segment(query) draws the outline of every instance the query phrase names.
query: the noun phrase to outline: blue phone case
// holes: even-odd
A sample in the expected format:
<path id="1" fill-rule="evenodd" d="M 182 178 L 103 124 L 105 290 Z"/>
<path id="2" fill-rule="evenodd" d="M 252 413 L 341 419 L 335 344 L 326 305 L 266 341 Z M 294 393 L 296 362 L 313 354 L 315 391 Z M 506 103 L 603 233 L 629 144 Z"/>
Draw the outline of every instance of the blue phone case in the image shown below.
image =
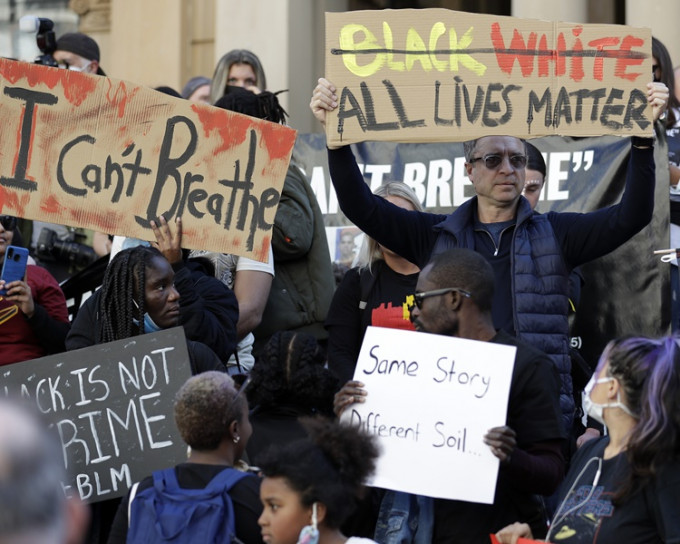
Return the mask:
<path id="1" fill-rule="evenodd" d="M 26 271 L 27 262 L 29 253 L 28 249 L 16 246 L 8 246 L 6 250 L 0 278 L 7 283 L 24 279 Z M 0 290 L 0 295 L 6 295 L 5 289 Z"/>

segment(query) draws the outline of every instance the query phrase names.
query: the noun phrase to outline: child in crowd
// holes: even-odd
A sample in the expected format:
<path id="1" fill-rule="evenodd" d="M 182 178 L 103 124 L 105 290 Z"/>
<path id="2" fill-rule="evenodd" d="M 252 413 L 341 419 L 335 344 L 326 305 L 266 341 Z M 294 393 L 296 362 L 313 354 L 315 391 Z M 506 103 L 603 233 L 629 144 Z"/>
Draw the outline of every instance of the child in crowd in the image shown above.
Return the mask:
<path id="1" fill-rule="evenodd" d="M 365 479 L 373 472 L 378 451 L 372 439 L 355 428 L 321 419 L 306 420 L 309 437 L 272 450 L 261 461 L 261 468 L 265 477 L 261 485 L 260 496 L 265 509 L 259 519 L 263 538 L 268 544 L 333 544 L 337 543 L 358 544 L 369 544 L 372 540 L 344 536 L 339 528 L 355 507 L 362 491 Z"/>

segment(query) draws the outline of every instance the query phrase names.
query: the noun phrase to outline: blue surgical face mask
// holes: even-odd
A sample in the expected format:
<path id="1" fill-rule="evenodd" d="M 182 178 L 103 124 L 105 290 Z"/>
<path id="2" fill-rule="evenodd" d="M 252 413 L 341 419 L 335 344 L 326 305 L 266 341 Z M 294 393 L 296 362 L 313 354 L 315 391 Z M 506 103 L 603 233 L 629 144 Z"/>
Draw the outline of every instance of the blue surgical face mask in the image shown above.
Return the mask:
<path id="1" fill-rule="evenodd" d="M 303 528 L 298 538 L 297 544 L 318 544 L 319 540 L 319 533 L 317 525 L 317 503 L 315 502 L 312 508 L 312 524 L 304 527 Z"/>
<path id="2" fill-rule="evenodd" d="M 157 332 L 163 329 L 157 325 L 152 319 L 148 313 L 144 313 L 144 332 L 146 333 Z"/>
<path id="3" fill-rule="evenodd" d="M 157 332 L 163 330 L 162 328 L 155 323 L 147 312 L 144 315 L 143 324 L 144 322 L 144 333 L 150 333 Z M 140 322 L 135 318 L 133 318 L 133 322 L 136 326 Z M 135 307 L 138 308 L 138 304 L 133 300 Z"/>

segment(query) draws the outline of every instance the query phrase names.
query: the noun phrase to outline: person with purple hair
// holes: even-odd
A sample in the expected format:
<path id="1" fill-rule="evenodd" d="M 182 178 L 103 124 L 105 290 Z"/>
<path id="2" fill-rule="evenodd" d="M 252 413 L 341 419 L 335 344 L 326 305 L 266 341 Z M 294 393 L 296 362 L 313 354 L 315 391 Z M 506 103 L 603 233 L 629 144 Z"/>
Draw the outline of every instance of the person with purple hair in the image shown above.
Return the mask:
<path id="1" fill-rule="evenodd" d="M 606 425 L 608 432 L 605 437 L 585 443 L 578 452 L 562 485 L 561 502 L 548 532 L 547 541 L 574 543 L 603 543 L 624 542 L 628 544 L 664 542 L 680 542 L 680 517 L 677 512 L 680 500 L 680 349 L 678 337 L 670 336 L 658 340 L 635 337 L 611 341 L 605 348 L 592 379 L 585 391 L 584 406 L 590 416 Z M 518 538 L 532 538 L 527 524 L 516 523 L 499 531 L 496 536 L 502 544 L 514 544 Z"/>

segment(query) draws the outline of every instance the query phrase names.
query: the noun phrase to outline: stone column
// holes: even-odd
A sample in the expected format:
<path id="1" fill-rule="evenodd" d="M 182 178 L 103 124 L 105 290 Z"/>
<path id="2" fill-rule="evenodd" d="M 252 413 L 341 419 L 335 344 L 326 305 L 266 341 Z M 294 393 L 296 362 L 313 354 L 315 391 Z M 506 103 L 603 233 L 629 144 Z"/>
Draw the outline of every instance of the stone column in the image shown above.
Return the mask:
<path id="1" fill-rule="evenodd" d="M 102 66 L 109 76 L 129 80 L 135 83 L 152 87 L 167 85 L 179 90 L 183 78 L 182 67 L 189 52 L 185 41 L 187 20 L 184 16 L 185 1 L 181 0 L 115 0 L 111 5 L 111 19 L 110 42 L 113 51 L 106 50 L 107 63 Z"/>
<path id="2" fill-rule="evenodd" d="M 582 23 L 587 23 L 587 0 L 512 0 L 511 11 L 513 16 L 524 18 L 534 18 L 552 21 L 558 21 Z"/>
<path id="3" fill-rule="evenodd" d="M 69 4 L 69 8 L 75 12 L 79 17 L 79 21 L 78 30 L 92 37 L 98 43 L 100 50 L 100 64 L 103 70 L 108 74 L 107 68 L 112 58 L 110 33 L 111 27 L 111 0 L 70 0 Z"/>

